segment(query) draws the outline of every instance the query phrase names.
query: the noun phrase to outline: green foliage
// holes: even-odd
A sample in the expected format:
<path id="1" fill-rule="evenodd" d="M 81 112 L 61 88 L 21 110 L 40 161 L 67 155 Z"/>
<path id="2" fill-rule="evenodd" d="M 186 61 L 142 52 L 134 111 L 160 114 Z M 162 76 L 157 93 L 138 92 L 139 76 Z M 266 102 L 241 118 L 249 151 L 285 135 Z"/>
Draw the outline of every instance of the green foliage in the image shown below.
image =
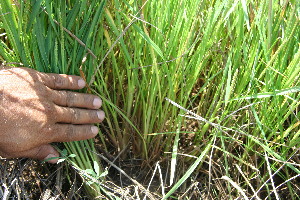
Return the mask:
<path id="1" fill-rule="evenodd" d="M 68 1 L 66 2 L 57 0 L 49 1 L 42 0 L 20 1 L 16 1 L 13 5 L 10 0 L 5 0 L 0 3 L 1 12 L 1 28 L 6 34 L 1 41 L 0 50 L 1 60 L 6 65 L 24 66 L 33 68 L 39 71 L 46 72 L 72 74 L 79 75 L 79 69 L 85 56 L 89 59 L 91 56 L 88 49 L 91 45 L 100 27 L 102 12 L 103 12 L 106 1 Z M 98 178 L 104 179 L 100 175 L 103 171 L 98 158 L 94 152 L 96 152 L 93 140 L 66 143 L 64 144 L 69 153 L 65 153 L 59 161 L 69 160 L 80 169 L 88 172 L 92 171 L 91 175 L 95 175 L 94 179 L 99 181 Z M 87 188 L 92 196 L 98 196 L 102 187 L 93 182 Z M 88 79 L 93 71 L 93 58 L 83 70 Z M 66 154 L 71 154 L 66 158 Z M 82 44 L 77 41 L 80 40 Z"/>

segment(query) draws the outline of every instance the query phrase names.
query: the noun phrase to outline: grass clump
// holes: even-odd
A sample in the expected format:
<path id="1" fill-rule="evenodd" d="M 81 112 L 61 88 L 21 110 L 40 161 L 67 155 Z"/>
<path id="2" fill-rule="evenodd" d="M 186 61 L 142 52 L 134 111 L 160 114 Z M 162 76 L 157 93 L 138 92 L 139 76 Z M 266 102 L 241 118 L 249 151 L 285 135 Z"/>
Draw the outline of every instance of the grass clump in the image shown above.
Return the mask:
<path id="1" fill-rule="evenodd" d="M 17 1 L 5 0 L 0 2 L 1 14 L 1 29 L 4 33 L 0 44 L 1 60 L 4 65 L 15 66 L 24 66 L 33 68 L 39 71 L 46 72 L 70 74 L 79 74 L 84 56 L 90 58 L 90 51 L 87 47 L 92 43 L 94 35 L 101 21 L 101 16 L 104 9 L 105 1 L 70 1 L 66 2 L 60 1 L 44 1 L 40 0 L 24 1 Z M 80 171 L 86 181 L 87 189 L 92 196 L 98 196 L 102 187 L 96 184 L 97 180 L 89 180 L 92 178 L 99 178 L 103 172 L 98 157 L 92 152 L 96 152 L 93 140 L 84 141 L 65 143 L 66 150 L 62 151 L 62 161 L 67 159 L 72 163 L 74 167 Z M 89 69 L 84 72 L 89 80 L 88 74 L 93 72 L 94 67 L 91 60 Z"/>
<path id="2" fill-rule="evenodd" d="M 33 1 L 25 3 L 21 1 L 14 6 L 7 0 L 1 3 L 1 28 L 5 30 L 0 51 L 2 59 L 8 63 L 17 62 L 40 70 L 60 73 L 79 74 L 80 65 L 94 94 L 99 95 L 105 102 L 104 107 L 107 117 L 100 136 L 101 145 L 106 152 L 114 152 L 116 157 L 125 160 L 136 158 L 144 160 L 153 169 L 157 161 L 163 161 L 162 166 L 169 172 L 162 175 L 159 196 L 164 199 L 174 197 L 203 199 L 244 198 L 270 199 L 287 197 L 291 199 L 299 199 L 299 161 L 298 157 L 300 145 L 299 136 L 299 92 L 300 56 L 299 1 L 232 1 L 183 0 L 151 1 L 87 1 Z M 99 160 L 92 140 L 66 144 L 69 153 L 77 156 L 71 160 L 82 170 L 87 170 L 94 177 L 101 176 Z M 99 185 L 94 190 L 94 196 L 100 192 Z"/>

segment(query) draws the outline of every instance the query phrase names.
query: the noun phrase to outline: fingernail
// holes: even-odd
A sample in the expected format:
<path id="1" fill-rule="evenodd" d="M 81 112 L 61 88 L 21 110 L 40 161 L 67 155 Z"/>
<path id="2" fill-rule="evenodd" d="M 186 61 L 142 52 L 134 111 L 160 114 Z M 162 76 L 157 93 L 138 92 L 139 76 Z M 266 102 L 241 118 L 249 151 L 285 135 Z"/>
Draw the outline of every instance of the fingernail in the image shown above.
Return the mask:
<path id="1" fill-rule="evenodd" d="M 86 84 L 84 80 L 83 79 L 79 79 L 78 82 L 78 86 L 81 88 L 85 87 Z"/>
<path id="2" fill-rule="evenodd" d="M 54 157 L 58 157 L 53 154 L 49 154 L 44 160 L 46 160 L 52 158 L 54 158 L 46 162 L 53 164 L 57 163 L 58 159 Z"/>
<path id="3" fill-rule="evenodd" d="M 102 111 L 97 111 L 98 118 L 102 121 L 103 121 L 105 117 L 105 113 Z"/>
<path id="4" fill-rule="evenodd" d="M 97 126 L 93 126 L 92 125 L 91 130 L 93 134 L 97 134 L 99 131 L 98 127 Z"/>
<path id="5" fill-rule="evenodd" d="M 95 98 L 93 102 L 93 106 L 96 108 L 100 108 L 102 104 L 102 100 L 99 98 Z"/>

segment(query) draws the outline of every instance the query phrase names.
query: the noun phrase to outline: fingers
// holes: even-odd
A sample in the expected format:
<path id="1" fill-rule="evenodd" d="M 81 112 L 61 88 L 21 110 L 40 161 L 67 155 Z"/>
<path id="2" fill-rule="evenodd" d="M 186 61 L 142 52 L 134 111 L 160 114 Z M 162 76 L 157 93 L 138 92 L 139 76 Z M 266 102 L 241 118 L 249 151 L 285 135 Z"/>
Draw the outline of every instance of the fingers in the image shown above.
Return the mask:
<path id="1" fill-rule="evenodd" d="M 56 105 L 68 107 L 86 108 L 93 109 L 99 109 L 102 105 L 102 100 L 96 96 L 94 95 L 89 94 L 77 93 L 69 91 L 61 91 L 53 90 L 49 89 L 50 95 L 49 95 L 52 99 L 52 100 Z"/>
<path id="2" fill-rule="evenodd" d="M 105 117 L 105 115 L 103 111 L 99 110 L 92 110 L 75 108 L 57 107 L 56 112 L 57 110 L 56 122 L 59 123 L 78 124 L 86 124 L 99 123 L 103 121 Z"/>
<path id="3" fill-rule="evenodd" d="M 34 159 L 45 160 L 56 157 L 59 157 L 59 153 L 55 150 L 55 148 L 48 144 L 45 144 L 27 151 L 19 153 L 21 154 L 17 156 L 19 157 L 23 157 L 30 158 Z M 52 159 L 47 162 L 54 164 L 56 163 L 58 159 Z"/>
<path id="4" fill-rule="evenodd" d="M 51 142 L 64 142 L 77 141 L 89 139 L 93 138 L 98 134 L 99 130 L 97 126 L 89 125 L 81 125 L 63 124 L 55 124 L 53 130 L 55 130 L 56 131 L 52 133 L 52 138 L 53 138 Z"/>
<path id="5" fill-rule="evenodd" d="M 39 73 L 41 80 L 46 86 L 52 89 L 65 89 L 76 90 L 84 88 L 86 84 L 85 82 L 82 78 L 78 76 L 61 74 L 57 74 L 47 73 L 49 74 L 43 73 Z"/>
<path id="6" fill-rule="evenodd" d="M 64 142 L 77 141 L 89 139 L 94 138 L 97 134 L 99 130 L 98 127 L 91 125 L 82 125 L 62 124 L 56 124 L 49 128 L 48 127 L 45 137 L 49 137 L 44 139 L 50 143 L 53 142 Z M 55 157 L 59 157 L 59 153 L 49 144 L 46 144 L 42 145 L 26 151 L 15 153 L 13 153 L 5 157 L 13 157 L 17 158 L 18 157 L 22 157 L 43 160 L 47 160 L 47 162 L 54 164 L 59 160 Z M 55 159 L 50 159 L 53 158 Z"/>

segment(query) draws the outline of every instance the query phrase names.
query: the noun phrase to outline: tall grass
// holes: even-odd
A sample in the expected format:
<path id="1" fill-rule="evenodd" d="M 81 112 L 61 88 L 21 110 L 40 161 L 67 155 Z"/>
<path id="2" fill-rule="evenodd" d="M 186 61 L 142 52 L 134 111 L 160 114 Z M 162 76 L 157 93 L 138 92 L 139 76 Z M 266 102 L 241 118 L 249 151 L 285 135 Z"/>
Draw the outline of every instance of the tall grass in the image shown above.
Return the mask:
<path id="1" fill-rule="evenodd" d="M 167 181 L 162 183 L 163 187 L 172 187 L 166 193 L 162 192 L 161 196 L 165 199 L 186 189 L 192 190 L 195 184 L 189 188 L 189 181 L 199 182 L 201 190 L 196 198 L 277 198 L 285 196 L 291 199 L 299 199 L 299 189 L 296 184 L 300 175 L 298 154 L 300 146 L 299 135 L 299 92 L 300 56 L 299 1 L 271 1 L 239 0 L 220 1 L 195 0 L 137 1 L 113 0 L 106 3 L 93 1 L 33 1 L 29 3 L 20 2 L 19 6 L 11 6 L 10 1 L 6 0 L 1 3 L 2 23 L 1 27 L 5 29 L 7 41 L 2 41 L 0 52 L 3 60 L 10 62 L 19 62 L 42 71 L 50 71 L 60 73 L 78 74 L 81 65 L 94 94 L 100 95 L 104 102 L 104 107 L 107 117 L 100 136 L 104 150 L 109 151 L 113 150 L 123 159 L 134 157 L 143 159 L 151 166 L 158 161 L 168 160 L 170 167 Z M 65 144 L 70 154 L 75 154 L 74 162 L 83 170 L 94 169 L 89 175 L 100 176 L 100 167 L 92 141 L 88 141 Z M 94 190 L 94 196 L 101 190 L 94 186 Z M 184 193 L 181 198 L 191 194 Z M 84 56 L 88 60 L 82 63 Z M 24 12 L 29 9 L 33 12 Z"/>
<path id="2" fill-rule="evenodd" d="M 108 124 L 107 132 L 113 145 L 121 152 L 132 153 L 136 156 L 153 161 L 168 155 L 161 152 L 172 152 L 170 184 L 174 183 L 175 170 L 178 158 L 177 152 L 198 156 L 210 141 L 212 136 L 217 136 L 210 154 L 210 159 L 218 160 L 218 164 L 225 169 L 217 175 L 209 174 L 209 181 L 222 175 L 238 181 L 243 174 L 233 168 L 232 163 L 238 164 L 241 170 L 253 181 L 253 177 L 257 177 L 255 183 L 246 182 L 243 187 L 265 185 L 264 190 L 276 192 L 274 185 L 269 187 L 269 178 L 286 179 L 293 174 L 299 174 L 298 165 L 285 162 L 296 157 L 299 147 L 299 39 L 299 2 L 265 1 L 261 2 L 255 1 L 142 1 L 135 1 L 129 4 L 124 1 L 112 1 L 105 11 L 105 37 L 101 43 L 106 43 L 109 54 L 106 58 L 106 65 L 100 65 L 96 89 L 106 102 L 105 109 L 112 116 L 107 120 Z M 199 132 L 195 133 L 192 140 L 192 147 L 180 139 L 183 132 L 187 132 L 186 121 L 179 115 L 184 113 L 164 99 L 167 97 L 185 108 L 190 109 L 202 117 L 190 116 L 199 120 Z M 225 190 L 230 194 L 236 189 L 228 182 Z M 299 197 L 292 192 L 293 185 L 287 184 L 292 198 Z M 216 196 L 220 195 L 219 189 L 210 187 L 213 191 Z M 193 159 L 185 158 L 186 163 L 192 163 Z M 131 148 L 131 152 L 122 150 Z M 254 191 L 247 191 L 249 195 Z"/>
<path id="3" fill-rule="evenodd" d="M 5 0 L 0 2 L 1 8 L 1 28 L 5 34 L 2 38 L 0 48 L 2 62 L 6 65 L 24 66 L 33 68 L 39 71 L 46 72 L 70 74 L 75 74 L 79 75 L 80 67 L 85 56 L 90 60 L 84 72 L 88 81 L 88 74 L 92 73 L 94 69 L 93 64 L 93 59 L 89 52 L 88 46 L 91 46 L 100 26 L 101 16 L 104 9 L 105 1 L 68 1 L 66 2 L 57 0 L 53 1 L 31 0 L 33 1 L 17 1 Z M 63 159 L 69 158 L 71 162 L 75 165 L 76 169 L 80 169 L 83 176 L 86 180 L 87 185 L 92 186 L 87 188 L 93 196 L 99 195 L 101 188 L 92 181 L 87 181 L 91 176 L 95 178 L 100 177 L 103 171 L 98 158 L 93 152 L 96 152 L 93 140 L 65 143 L 65 147 L 69 152 L 62 152 Z"/>

